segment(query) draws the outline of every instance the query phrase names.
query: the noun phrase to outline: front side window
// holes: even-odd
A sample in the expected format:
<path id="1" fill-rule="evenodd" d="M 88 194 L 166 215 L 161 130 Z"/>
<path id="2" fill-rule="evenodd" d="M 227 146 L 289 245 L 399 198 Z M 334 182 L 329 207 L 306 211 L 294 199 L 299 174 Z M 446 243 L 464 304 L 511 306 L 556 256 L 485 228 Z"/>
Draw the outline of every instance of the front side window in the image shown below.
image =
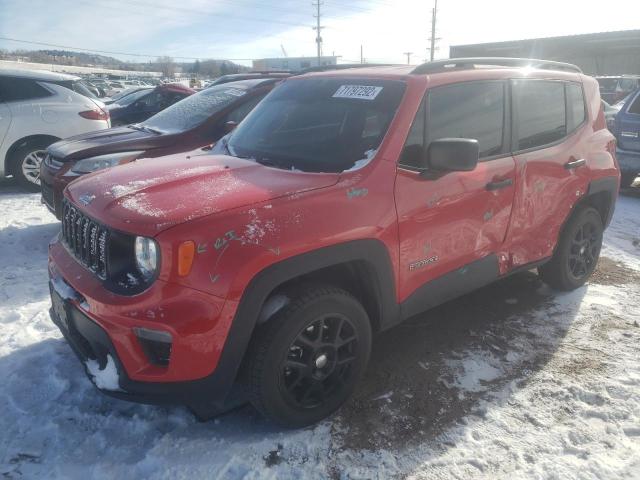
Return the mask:
<path id="1" fill-rule="evenodd" d="M 550 144 L 562 139 L 567 133 L 567 127 L 565 107 L 565 89 L 564 82 L 540 80 L 515 80 L 513 84 L 513 99 L 516 112 L 516 121 L 514 127 L 517 141 L 516 150 L 524 150 Z"/>
<path id="2" fill-rule="evenodd" d="M 211 116 L 227 107 L 245 95 L 247 90 L 225 84 L 211 87 L 189 96 L 154 115 L 144 122 L 143 125 L 164 132 L 180 132 L 192 129 L 201 124 Z"/>
<path id="3" fill-rule="evenodd" d="M 115 103 L 120 106 L 125 107 L 130 105 L 148 95 L 151 89 L 144 89 L 135 92 L 131 92 L 119 98 Z"/>
<path id="4" fill-rule="evenodd" d="M 279 86 L 259 104 L 234 132 L 227 143 L 230 155 L 253 159 L 261 163 L 282 168 L 314 172 L 338 172 L 351 168 L 360 160 L 368 158 L 379 147 L 396 112 L 405 89 L 405 82 L 386 80 L 347 77 L 343 78 L 307 78 L 288 81 Z"/>
<path id="5" fill-rule="evenodd" d="M 469 82 L 434 88 L 428 95 L 427 142 L 445 138 L 465 138 L 476 139 L 479 144 L 480 158 L 486 158 L 503 152 L 504 135 L 505 103 L 504 82 Z"/>

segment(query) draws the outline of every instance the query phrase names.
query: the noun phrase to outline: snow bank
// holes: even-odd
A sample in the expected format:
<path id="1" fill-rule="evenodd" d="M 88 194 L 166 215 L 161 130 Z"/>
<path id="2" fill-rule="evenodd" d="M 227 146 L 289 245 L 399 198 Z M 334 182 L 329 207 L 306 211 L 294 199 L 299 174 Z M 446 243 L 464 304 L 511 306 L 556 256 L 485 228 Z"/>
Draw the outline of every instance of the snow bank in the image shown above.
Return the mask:
<path id="1" fill-rule="evenodd" d="M 111 391 L 119 391 L 120 389 L 117 369 L 115 362 L 111 356 L 112 355 L 107 355 L 107 362 L 104 369 L 100 369 L 99 363 L 95 360 L 88 360 L 85 364 L 87 370 L 91 376 L 94 383 L 100 389 Z"/>

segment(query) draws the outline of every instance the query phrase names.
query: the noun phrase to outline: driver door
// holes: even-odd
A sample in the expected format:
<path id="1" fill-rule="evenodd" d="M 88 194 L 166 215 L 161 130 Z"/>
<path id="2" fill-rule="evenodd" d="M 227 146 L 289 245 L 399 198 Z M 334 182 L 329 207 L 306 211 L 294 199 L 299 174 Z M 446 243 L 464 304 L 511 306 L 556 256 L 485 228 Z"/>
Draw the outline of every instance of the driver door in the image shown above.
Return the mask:
<path id="1" fill-rule="evenodd" d="M 487 283 L 498 276 L 498 257 L 507 232 L 514 197 L 515 165 L 509 146 L 507 84 L 501 80 L 463 83 L 430 89 L 417 114 L 407 139 L 397 174 L 395 194 L 399 225 L 400 295 L 403 302 L 403 315 L 407 317 Z M 417 169 L 417 156 L 427 151 L 429 142 L 441 138 L 473 138 L 479 141 L 480 161 L 474 171 L 422 172 Z"/>

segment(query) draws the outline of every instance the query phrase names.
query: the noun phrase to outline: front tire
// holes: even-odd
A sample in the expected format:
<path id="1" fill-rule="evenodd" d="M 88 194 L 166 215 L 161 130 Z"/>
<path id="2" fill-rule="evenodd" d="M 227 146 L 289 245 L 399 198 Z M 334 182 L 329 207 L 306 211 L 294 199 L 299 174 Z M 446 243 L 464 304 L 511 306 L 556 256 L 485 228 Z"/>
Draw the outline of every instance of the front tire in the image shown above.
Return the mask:
<path id="1" fill-rule="evenodd" d="M 538 269 L 539 274 L 543 281 L 558 290 L 567 291 L 573 290 L 581 286 L 589 279 L 596 267 L 601 249 L 604 229 L 602 219 L 598 211 L 590 206 L 574 213 L 565 227 L 556 247 L 553 257 L 550 261 Z"/>
<path id="2" fill-rule="evenodd" d="M 316 287 L 307 289 L 276 314 L 264 325 L 257 330 L 249 350 L 247 367 L 250 401 L 264 416 L 281 425 L 290 428 L 299 428 L 313 424 L 325 418 L 334 412 L 348 399 L 366 367 L 371 349 L 371 326 L 366 312 L 360 303 L 348 292 L 334 287 Z"/>
<path id="3" fill-rule="evenodd" d="M 40 167 L 46 155 L 46 149 L 53 142 L 44 140 L 31 140 L 13 152 L 11 159 L 11 171 L 17 183 L 22 187 L 27 190 L 35 192 L 40 191 Z"/>

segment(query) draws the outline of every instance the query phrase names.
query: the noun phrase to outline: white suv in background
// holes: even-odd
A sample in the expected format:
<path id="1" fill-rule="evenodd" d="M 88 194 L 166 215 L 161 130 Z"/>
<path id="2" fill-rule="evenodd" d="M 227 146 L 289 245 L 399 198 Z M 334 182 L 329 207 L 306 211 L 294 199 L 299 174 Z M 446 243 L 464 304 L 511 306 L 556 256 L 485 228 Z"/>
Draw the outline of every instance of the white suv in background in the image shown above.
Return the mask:
<path id="1" fill-rule="evenodd" d="M 0 175 L 12 175 L 20 185 L 35 191 L 39 189 L 40 165 L 44 158 L 48 146 L 57 141 L 78 134 L 110 127 L 109 115 L 103 103 L 96 98 L 84 85 L 79 77 L 44 71 L 14 70 L 0 69 Z"/>

